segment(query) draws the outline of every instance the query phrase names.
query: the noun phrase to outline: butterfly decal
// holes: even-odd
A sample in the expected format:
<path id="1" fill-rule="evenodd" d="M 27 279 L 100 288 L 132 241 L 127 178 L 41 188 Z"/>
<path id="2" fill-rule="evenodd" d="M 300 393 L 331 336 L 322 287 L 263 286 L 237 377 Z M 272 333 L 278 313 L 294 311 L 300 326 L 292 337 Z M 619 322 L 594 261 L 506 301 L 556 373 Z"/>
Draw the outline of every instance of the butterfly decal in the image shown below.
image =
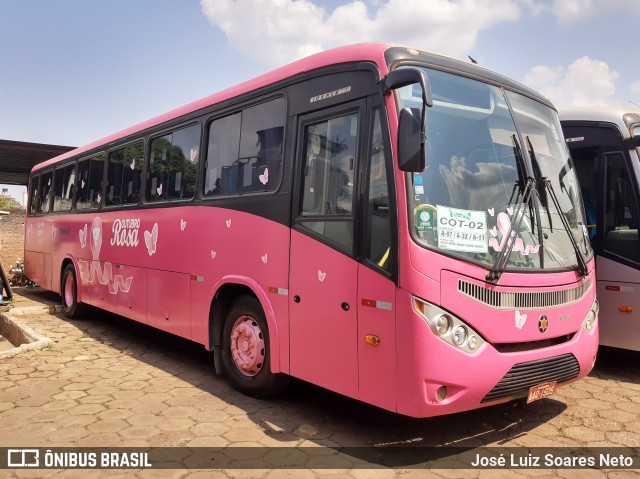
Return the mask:
<path id="1" fill-rule="evenodd" d="M 517 328 L 521 330 L 523 327 L 527 319 L 527 314 L 521 314 L 517 309 L 515 312 L 515 324 Z"/>
<path id="2" fill-rule="evenodd" d="M 151 232 L 147 231 L 144 232 L 144 237 L 149 256 L 151 256 L 156 253 L 156 249 L 158 236 L 158 225 L 156 222 L 153 227 Z"/>
<path id="3" fill-rule="evenodd" d="M 135 159 L 133 159 L 130 165 L 131 170 L 135 170 Z"/>
<path id="4" fill-rule="evenodd" d="M 158 195 L 158 196 L 162 196 L 163 187 L 162 182 L 156 189 L 156 191 Z"/>
<path id="5" fill-rule="evenodd" d="M 226 224 L 227 228 L 230 228 L 231 226 L 232 221 L 233 220 L 230 219 L 226 220 Z"/>
<path id="6" fill-rule="evenodd" d="M 187 222 L 185 220 L 181 219 L 180 221 L 180 225 L 181 231 L 184 231 L 187 225 Z"/>
<path id="7" fill-rule="evenodd" d="M 326 272 L 322 272 L 321 270 L 318 270 L 318 279 L 321 283 L 322 282 L 325 280 L 326 276 Z"/>
<path id="8" fill-rule="evenodd" d="M 211 251 L 211 256 L 212 260 L 215 259 L 215 258 L 217 254 L 217 252 L 212 250 Z"/>
<path id="9" fill-rule="evenodd" d="M 487 210 L 490 215 L 491 216 L 493 217 L 495 213 L 495 209 L 493 208 L 491 208 Z"/>
<path id="10" fill-rule="evenodd" d="M 81 247 L 84 248 L 86 247 L 87 235 L 87 224 L 85 224 L 83 229 L 79 230 L 79 236 Z"/>
<path id="11" fill-rule="evenodd" d="M 263 263 L 266 264 L 268 260 L 268 256 L 266 252 L 261 258 Z"/>
<path id="12" fill-rule="evenodd" d="M 268 172 L 268 168 L 265 168 L 264 172 L 258 177 L 260 182 L 264 185 L 265 185 L 268 183 L 269 179 Z"/>

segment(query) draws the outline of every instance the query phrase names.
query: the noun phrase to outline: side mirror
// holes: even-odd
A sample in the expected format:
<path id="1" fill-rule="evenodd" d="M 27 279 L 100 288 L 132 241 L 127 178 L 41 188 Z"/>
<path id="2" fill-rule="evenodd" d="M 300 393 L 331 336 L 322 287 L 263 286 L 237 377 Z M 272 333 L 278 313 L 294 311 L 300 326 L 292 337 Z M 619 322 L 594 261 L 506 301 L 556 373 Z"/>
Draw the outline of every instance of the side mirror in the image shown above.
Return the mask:
<path id="1" fill-rule="evenodd" d="M 420 84 L 422 91 L 422 98 L 423 104 L 429 107 L 433 106 L 432 92 L 430 82 L 427 75 L 423 70 L 415 68 L 400 68 L 391 72 L 385 77 L 384 84 L 384 89 L 385 93 L 411 84 Z"/>
<path id="2" fill-rule="evenodd" d="M 419 110 L 406 108 L 402 109 L 399 116 L 398 139 L 398 164 L 401 171 L 414 172 L 422 172 L 425 167 L 425 143 L 426 139 L 425 128 L 425 108 L 433 106 L 432 92 L 429 78 L 423 69 L 409 67 L 397 69 L 389 73 L 384 79 L 384 89 L 385 93 L 395 89 L 414 84 L 420 84 L 422 93 L 422 106 Z"/>
<path id="3" fill-rule="evenodd" d="M 422 124 L 419 111 L 415 109 L 403 108 L 400 112 L 398 134 L 398 165 L 400 170 L 408 172 L 422 172 L 425 168 L 425 145 L 422 128 Z"/>

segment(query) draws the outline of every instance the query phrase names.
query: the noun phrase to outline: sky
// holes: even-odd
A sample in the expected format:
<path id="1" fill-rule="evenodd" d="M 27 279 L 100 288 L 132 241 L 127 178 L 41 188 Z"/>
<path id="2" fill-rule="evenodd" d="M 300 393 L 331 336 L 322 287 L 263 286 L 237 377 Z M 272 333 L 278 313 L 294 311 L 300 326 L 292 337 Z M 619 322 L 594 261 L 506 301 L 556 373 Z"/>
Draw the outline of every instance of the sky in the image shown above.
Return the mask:
<path id="1" fill-rule="evenodd" d="M 0 0 L 0 139 L 72 146 L 80 146 L 310 54 L 346 44 L 374 41 L 409 46 L 469 61 L 469 55 L 483 66 L 521 82 L 546 95 L 560 109 L 573 106 L 616 105 L 640 110 L 640 66 L 632 39 L 640 18 L 640 0 L 179 0 Z M 9 193 L 22 200 L 21 187 L 9 187 Z"/>

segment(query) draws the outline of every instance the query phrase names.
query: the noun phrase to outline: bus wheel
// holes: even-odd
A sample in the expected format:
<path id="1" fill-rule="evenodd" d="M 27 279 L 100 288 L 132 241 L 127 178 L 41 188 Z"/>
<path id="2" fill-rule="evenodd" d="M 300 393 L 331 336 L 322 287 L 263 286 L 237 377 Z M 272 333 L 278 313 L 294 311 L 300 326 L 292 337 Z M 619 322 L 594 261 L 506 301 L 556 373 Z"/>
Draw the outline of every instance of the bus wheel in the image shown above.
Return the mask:
<path id="1" fill-rule="evenodd" d="M 77 301 L 77 283 L 75 269 L 73 264 L 68 264 L 64 270 L 62 277 L 62 286 L 61 291 L 62 305 L 66 316 L 72 319 L 76 319 L 82 316 L 86 313 L 86 305 Z"/>
<path id="2" fill-rule="evenodd" d="M 254 397 L 266 396 L 280 391 L 286 384 L 288 379 L 286 375 L 272 373 L 270 367 L 269 333 L 265 316 L 258 300 L 251 296 L 242 296 L 234 302 L 225 320 L 223 336 L 222 362 L 226 373 L 234 388 L 247 395 Z"/>

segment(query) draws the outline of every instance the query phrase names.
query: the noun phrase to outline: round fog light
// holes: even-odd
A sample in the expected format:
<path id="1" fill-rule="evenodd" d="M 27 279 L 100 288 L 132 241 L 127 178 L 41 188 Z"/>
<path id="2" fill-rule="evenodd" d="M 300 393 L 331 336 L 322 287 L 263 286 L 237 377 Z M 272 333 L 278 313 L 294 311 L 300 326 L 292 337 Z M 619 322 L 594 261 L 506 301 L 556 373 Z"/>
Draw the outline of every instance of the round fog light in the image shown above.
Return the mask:
<path id="1" fill-rule="evenodd" d="M 440 315 L 436 320 L 436 329 L 437 333 L 441 336 L 444 336 L 449 330 L 451 325 L 451 321 L 449 317 L 444 315 Z"/>
<path id="2" fill-rule="evenodd" d="M 467 338 L 467 332 L 466 328 L 462 326 L 457 326 L 459 327 L 456 327 L 453 333 L 453 342 L 458 346 L 462 346 L 466 340 Z"/>
<path id="3" fill-rule="evenodd" d="M 442 402 L 445 398 L 446 400 L 447 392 L 446 386 L 441 386 L 437 391 L 437 400 L 441 402 L 441 400 Z"/>
<path id="4" fill-rule="evenodd" d="M 469 339 L 467 347 L 472 351 L 476 349 L 478 345 L 478 339 L 477 337 L 472 335 Z"/>

